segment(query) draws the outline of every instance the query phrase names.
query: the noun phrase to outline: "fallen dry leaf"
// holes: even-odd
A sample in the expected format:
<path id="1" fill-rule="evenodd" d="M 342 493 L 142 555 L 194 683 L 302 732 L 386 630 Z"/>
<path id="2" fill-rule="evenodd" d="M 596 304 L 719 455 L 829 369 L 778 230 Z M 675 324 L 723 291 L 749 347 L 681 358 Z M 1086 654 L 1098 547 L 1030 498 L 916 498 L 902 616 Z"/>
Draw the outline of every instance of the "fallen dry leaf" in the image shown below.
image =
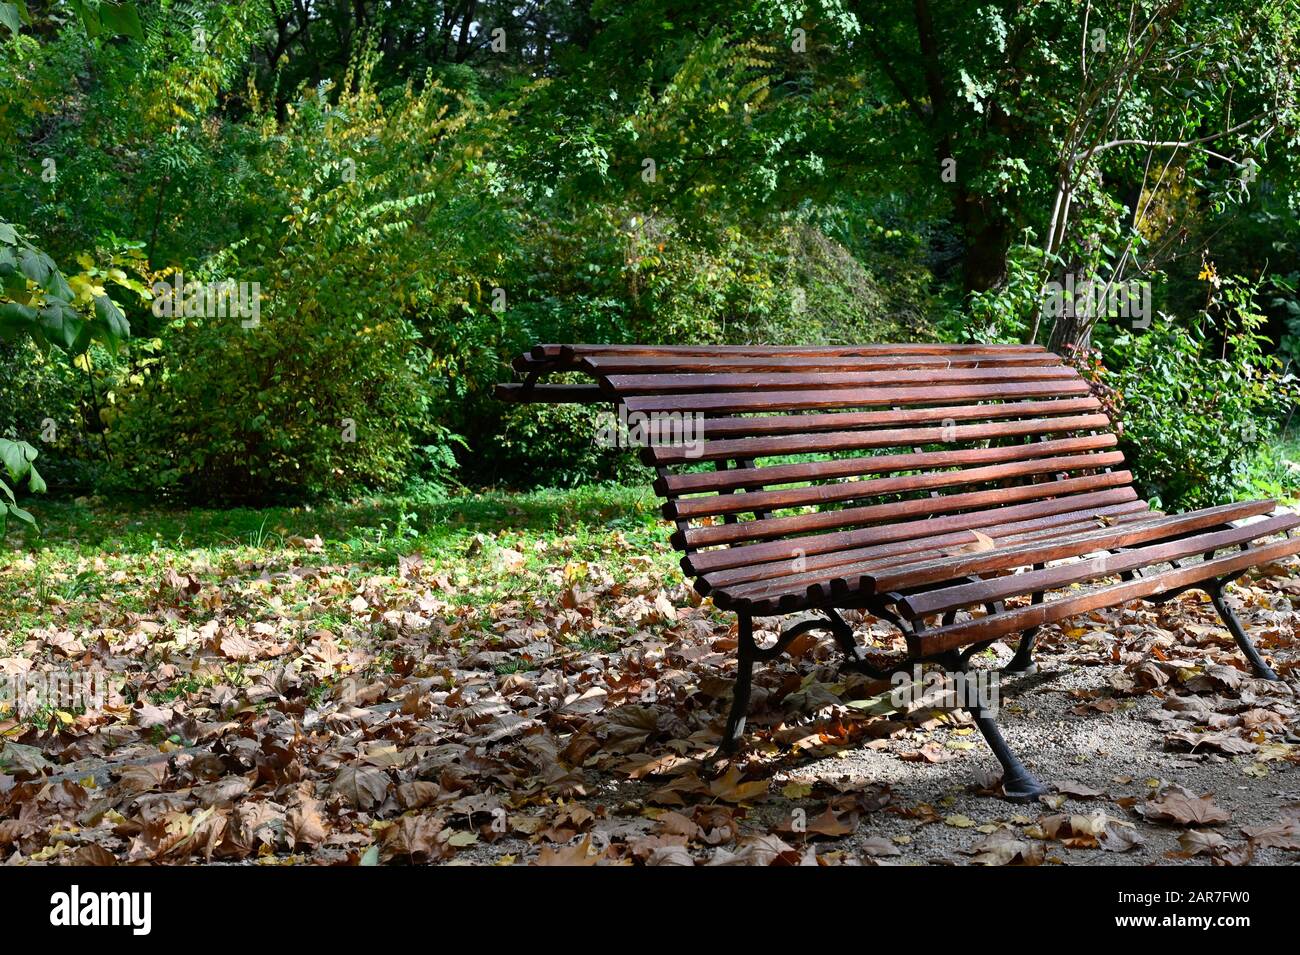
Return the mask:
<path id="1" fill-rule="evenodd" d="M 1230 821 L 1230 815 L 1215 805 L 1211 796 L 1197 796 L 1180 786 L 1172 785 L 1166 787 L 1139 807 L 1139 812 L 1149 820 L 1187 826 L 1192 825 L 1214 825 Z"/>

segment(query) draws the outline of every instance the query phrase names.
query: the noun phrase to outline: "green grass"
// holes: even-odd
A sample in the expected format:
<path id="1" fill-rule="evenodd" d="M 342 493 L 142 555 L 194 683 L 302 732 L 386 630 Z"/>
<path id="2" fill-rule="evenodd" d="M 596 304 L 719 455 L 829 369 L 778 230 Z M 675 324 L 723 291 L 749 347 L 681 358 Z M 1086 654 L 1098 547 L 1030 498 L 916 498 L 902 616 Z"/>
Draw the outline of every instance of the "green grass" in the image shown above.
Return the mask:
<path id="1" fill-rule="evenodd" d="M 25 502 L 40 524 L 40 536 L 26 542 L 37 547 L 80 548 L 86 553 L 110 550 L 117 553 L 146 554 L 160 550 L 273 549 L 291 537 L 321 537 L 329 549 L 369 556 L 409 552 L 411 540 L 429 546 L 441 546 L 468 535 L 514 531 L 533 536 L 590 530 L 622 530 L 627 534 L 652 532 L 658 521 L 658 503 L 650 489 L 595 485 L 568 490 L 541 490 L 525 493 L 494 492 L 467 493 L 430 503 L 400 498 L 374 499 L 356 503 L 258 509 L 158 507 L 100 500 L 72 502 L 35 498 Z M 23 545 L 22 528 L 11 527 L 6 541 L 11 546 Z"/>

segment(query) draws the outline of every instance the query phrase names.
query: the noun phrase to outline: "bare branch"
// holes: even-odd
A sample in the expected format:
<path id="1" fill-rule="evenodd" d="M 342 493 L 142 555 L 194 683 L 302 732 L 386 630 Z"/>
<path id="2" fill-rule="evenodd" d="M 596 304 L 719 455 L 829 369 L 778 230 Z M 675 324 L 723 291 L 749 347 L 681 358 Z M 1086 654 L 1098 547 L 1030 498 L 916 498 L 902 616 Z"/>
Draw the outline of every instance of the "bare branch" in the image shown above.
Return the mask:
<path id="1" fill-rule="evenodd" d="M 1086 161 L 1098 153 L 1124 145 L 1137 145 L 1152 148 L 1173 148 L 1177 149 L 1190 148 L 1222 138 L 1247 128 L 1264 117 L 1266 113 L 1259 113 L 1247 120 L 1221 131 L 1193 139 L 1168 141 L 1131 138 L 1114 140 L 1096 145 L 1080 153 L 1075 153 L 1074 162 Z"/>

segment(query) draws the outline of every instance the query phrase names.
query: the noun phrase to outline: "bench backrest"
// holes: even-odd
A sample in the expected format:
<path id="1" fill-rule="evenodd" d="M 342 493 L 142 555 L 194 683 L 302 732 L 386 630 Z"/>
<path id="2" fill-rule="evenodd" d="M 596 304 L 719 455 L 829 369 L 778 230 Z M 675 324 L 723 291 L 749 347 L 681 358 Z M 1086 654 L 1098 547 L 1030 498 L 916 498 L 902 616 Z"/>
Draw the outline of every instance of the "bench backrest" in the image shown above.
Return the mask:
<path id="1" fill-rule="evenodd" d="M 678 525 L 672 543 L 684 552 L 683 568 L 709 588 L 762 585 L 764 578 L 788 577 L 793 559 L 806 574 L 856 553 L 885 553 L 923 535 L 965 544 L 989 535 L 1030 534 L 1077 526 L 1083 513 L 1094 519 L 1145 511 L 1132 486 L 1111 423 L 1085 380 L 1058 356 L 1038 346 L 958 345 L 879 345 L 832 347 L 725 346 L 542 345 L 514 363 L 529 379 L 510 393 L 516 400 L 613 401 L 628 422 L 644 425 L 658 440 L 640 453 L 659 472 L 655 488 L 665 499 L 664 514 Z M 578 370 L 596 379 L 593 386 L 535 385 L 537 375 Z"/>

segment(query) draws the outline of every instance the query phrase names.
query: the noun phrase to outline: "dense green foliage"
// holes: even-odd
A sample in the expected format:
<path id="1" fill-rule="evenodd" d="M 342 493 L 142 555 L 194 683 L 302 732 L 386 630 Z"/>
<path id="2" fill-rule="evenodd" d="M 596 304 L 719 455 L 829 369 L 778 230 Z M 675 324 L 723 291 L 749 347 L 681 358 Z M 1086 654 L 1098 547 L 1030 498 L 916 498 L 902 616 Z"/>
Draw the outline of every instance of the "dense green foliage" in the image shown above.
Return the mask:
<path id="1" fill-rule="evenodd" d="M 591 411 L 503 406 L 491 397 L 511 355 L 538 340 L 850 342 L 930 338 L 1097 344 L 1120 390 L 1135 467 L 1167 507 L 1251 492 L 1251 457 L 1289 411 L 1290 392 L 1272 355 L 1300 357 L 1297 123 L 1298 0 L 1254 7 L 1228 2 L 866 2 L 418 0 L 412 4 L 91 0 L 66 6 L 0 4 L 0 430 L 10 482 L 39 486 L 32 460 L 55 487 L 146 491 L 202 499 L 305 499 L 408 485 L 575 483 L 624 475 L 636 464 L 590 445 Z M 1054 282 L 1149 283 L 1150 328 L 1110 307 L 1080 316 L 1045 309 Z M 256 309 L 166 307 L 176 289 L 237 289 Z M 1231 289 L 1250 289 L 1250 305 L 1226 300 Z"/>
<path id="2" fill-rule="evenodd" d="M 1254 291 L 1232 282 L 1216 292 L 1210 304 L 1226 306 L 1201 313 L 1201 322 L 1186 330 L 1163 318 L 1143 332 L 1125 332 L 1111 346 L 1117 371 L 1106 382 L 1123 396 L 1124 446 L 1139 484 L 1155 504 L 1208 505 L 1231 498 L 1235 492 L 1251 489 L 1254 457 L 1261 444 L 1271 445 L 1280 418 L 1300 397 L 1293 378 L 1278 378 L 1280 360 L 1264 351 L 1269 342 L 1258 332 L 1264 317 L 1255 311 Z M 1226 327 L 1221 329 L 1222 345 L 1217 352 L 1205 329 L 1217 313 Z"/>

